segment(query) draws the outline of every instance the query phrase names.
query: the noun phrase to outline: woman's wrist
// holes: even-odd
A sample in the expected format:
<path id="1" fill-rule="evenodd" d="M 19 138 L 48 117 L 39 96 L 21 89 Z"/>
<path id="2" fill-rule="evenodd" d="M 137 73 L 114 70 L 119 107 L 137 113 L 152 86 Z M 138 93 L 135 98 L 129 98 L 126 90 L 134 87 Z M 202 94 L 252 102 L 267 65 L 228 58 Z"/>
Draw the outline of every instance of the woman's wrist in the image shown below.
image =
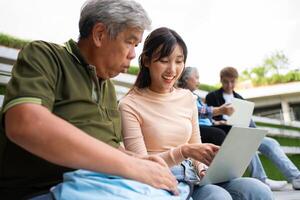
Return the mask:
<path id="1" fill-rule="evenodd" d="M 199 175 L 201 174 L 199 173 L 205 172 L 207 170 L 207 166 L 205 164 L 198 162 L 196 166 L 195 167 L 195 168 Z"/>
<path id="2" fill-rule="evenodd" d="M 189 157 L 189 145 L 185 144 L 180 147 L 180 151 L 183 157 L 186 159 Z"/>

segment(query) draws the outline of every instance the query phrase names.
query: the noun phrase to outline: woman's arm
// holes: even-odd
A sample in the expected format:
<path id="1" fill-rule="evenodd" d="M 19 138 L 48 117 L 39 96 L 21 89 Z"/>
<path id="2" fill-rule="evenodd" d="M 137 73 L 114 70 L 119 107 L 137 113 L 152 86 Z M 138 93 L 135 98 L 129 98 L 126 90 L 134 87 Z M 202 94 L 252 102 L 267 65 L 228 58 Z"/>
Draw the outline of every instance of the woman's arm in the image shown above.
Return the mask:
<path id="1" fill-rule="evenodd" d="M 204 163 L 206 165 L 210 165 L 211 162 L 217 152 L 219 148 L 219 147 L 213 144 L 202 144 L 201 141 L 199 126 L 198 121 L 198 110 L 197 106 L 196 101 L 192 103 L 193 107 L 193 113 L 191 121 L 192 125 L 192 135 L 188 143 L 182 146 L 182 150 L 181 150 L 184 157 L 189 157 L 195 160 L 196 161 Z"/>
<path id="2" fill-rule="evenodd" d="M 121 112 L 122 126 L 122 131 L 123 139 L 126 150 L 128 150 L 141 155 L 148 155 L 141 127 L 142 121 L 142 120 L 132 107 L 126 103 L 121 101 L 119 105 L 119 108 Z M 167 164 L 170 168 L 171 167 L 178 164 L 184 160 L 186 158 L 182 155 L 181 148 L 180 146 L 179 146 L 168 151 L 156 154 L 157 155 L 161 157 Z"/>

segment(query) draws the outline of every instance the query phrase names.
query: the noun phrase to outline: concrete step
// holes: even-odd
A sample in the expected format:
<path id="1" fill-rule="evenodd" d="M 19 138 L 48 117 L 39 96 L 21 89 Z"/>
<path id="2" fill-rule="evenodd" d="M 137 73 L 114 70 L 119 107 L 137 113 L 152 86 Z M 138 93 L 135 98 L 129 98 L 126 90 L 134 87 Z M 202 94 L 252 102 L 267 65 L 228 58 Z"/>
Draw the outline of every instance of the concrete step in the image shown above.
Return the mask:
<path id="1" fill-rule="evenodd" d="M 300 200 L 300 190 L 293 190 L 292 185 L 290 184 L 288 184 L 283 190 L 279 191 L 273 191 L 273 192 L 275 199 L 276 200 Z"/>

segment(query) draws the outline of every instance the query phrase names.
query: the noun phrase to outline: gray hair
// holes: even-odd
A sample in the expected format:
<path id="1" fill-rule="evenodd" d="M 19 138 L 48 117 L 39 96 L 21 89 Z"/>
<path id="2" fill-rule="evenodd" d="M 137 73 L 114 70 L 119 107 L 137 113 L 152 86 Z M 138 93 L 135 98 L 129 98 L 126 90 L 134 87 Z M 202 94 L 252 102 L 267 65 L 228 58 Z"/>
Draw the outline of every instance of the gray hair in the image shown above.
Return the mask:
<path id="1" fill-rule="evenodd" d="M 185 67 L 184 71 L 183 71 L 181 76 L 178 80 L 177 82 L 177 86 L 181 88 L 187 89 L 187 81 L 190 77 L 193 72 L 199 73 L 198 72 L 197 68 L 193 67 Z"/>
<path id="2" fill-rule="evenodd" d="M 116 38 L 118 34 L 127 28 L 137 28 L 143 31 L 145 30 L 149 30 L 151 25 L 151 21 L 146 12 L 140 4 L 134 1 L 130 0 L 87 0 L 81 10 L 80 20 L 79 23 L 80 39 L 88 37 L 95 23 L 99 22 L 103 23 L 106 27 L 109 35 L 112 39 Z"/>

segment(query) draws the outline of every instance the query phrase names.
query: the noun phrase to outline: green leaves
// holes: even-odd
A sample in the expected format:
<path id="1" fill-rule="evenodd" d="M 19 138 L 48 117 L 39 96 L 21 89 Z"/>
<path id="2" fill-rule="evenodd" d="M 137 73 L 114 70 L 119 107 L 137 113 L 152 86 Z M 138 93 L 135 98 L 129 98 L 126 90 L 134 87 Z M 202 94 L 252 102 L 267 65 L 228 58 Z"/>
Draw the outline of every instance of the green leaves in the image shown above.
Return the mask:
<path id="1" fill-rule="evenodd" d="M 21 48 L 25 45 L 30 42 L 29 40 L 25 40 L 14 37 L 6 34 L 0 33 L 0 45 L 2 45 L 8 47 L 20 49 Z"/>
<path id="2" fill-rule="evenodd" d="M 297 70 L 290 70 L 288 72 L 289 67 L 289 61 L 286 55 L 281 51 L 277 51 L 264 59 L 262 64 L 258 66 L 244 70 L 241 75 L 240 80 L 248 80 L 250 79 L 253 85 L 256 86 L 275 84 L 280 83 L 284 83 L 296 81 L 300 81 L 300 72 Z M 287 74 L 286 72 L 285 74 L 284 71 L 288 71 Z"/>

